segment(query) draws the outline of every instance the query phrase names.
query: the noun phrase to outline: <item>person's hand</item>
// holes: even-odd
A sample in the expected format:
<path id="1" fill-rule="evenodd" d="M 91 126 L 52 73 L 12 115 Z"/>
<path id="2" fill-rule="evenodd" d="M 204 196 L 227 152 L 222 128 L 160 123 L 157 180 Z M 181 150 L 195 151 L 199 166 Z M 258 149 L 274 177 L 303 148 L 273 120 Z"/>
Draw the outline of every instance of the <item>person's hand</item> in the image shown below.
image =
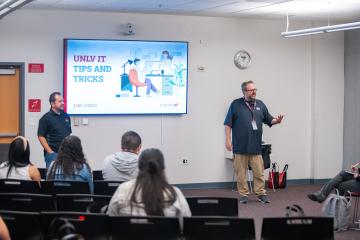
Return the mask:
<path id="1" fill-rule="evenodd" d="M 284 117 L 284 115 L 278 115 L 277 117 L 273 119 L 273 124 L 277 124 L 281 123 Z"/>
<path id="2" fill-rule="evenodd" d="M 360 174 L 356 173 L 353 175 L 355 179 L 359 177 L 359 175 Z"/>
<path id="3" fill-rule="evenodd" d="M 228 151 L 232 151 L 232 144 L 230 140 L 227 140 L 226 143 L 226 148 Z"/>

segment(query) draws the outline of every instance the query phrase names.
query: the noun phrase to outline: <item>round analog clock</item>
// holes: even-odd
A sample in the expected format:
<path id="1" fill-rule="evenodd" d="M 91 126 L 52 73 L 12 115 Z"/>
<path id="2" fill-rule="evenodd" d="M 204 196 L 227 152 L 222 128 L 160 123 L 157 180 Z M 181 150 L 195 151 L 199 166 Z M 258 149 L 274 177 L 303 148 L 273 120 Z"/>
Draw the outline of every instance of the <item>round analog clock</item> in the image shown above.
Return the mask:
<path id="1" fill-rule="evenodd" d="M 237 67 L 241 69 L 245 69 L 249 66 L 251 62 L 251 58 L 250 55 L 247 51 L 241 50 L 237 52 L 234 57 L 234 63 Z"/>

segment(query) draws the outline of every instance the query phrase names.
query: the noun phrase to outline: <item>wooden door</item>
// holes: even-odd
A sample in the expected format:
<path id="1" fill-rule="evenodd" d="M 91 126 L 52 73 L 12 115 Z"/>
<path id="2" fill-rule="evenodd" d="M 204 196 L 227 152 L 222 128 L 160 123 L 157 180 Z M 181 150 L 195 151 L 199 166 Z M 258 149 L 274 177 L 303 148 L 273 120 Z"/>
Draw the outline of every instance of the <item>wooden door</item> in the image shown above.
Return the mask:
<path id="1" fill-rule="evenodd" d="M 7 157 L 7 153 L 8 147 L 14 137 L 18 135 L 20 131 L 20 69 L 16 67 L 12 73 L 11 69 L 6 70 L 0 69 L 0 111 L 1 115 L 0 120 L 0 162 L 4 161 Z"/>

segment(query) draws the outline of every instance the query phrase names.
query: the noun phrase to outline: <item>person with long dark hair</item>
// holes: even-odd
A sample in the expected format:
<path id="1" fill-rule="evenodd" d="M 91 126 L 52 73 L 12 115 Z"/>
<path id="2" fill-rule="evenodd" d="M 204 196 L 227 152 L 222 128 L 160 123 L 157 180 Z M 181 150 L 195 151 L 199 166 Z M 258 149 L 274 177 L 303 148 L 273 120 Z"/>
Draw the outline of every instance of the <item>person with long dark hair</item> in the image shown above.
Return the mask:
<path id="1" fill-rule="evenodd" d="M 136 180 L 131 180 L 120 185 L 114 194 L 110 202 L 108 209 L 107 214 L 112 216 L 125 215 L 156 216 L 175 216 L 180 217 L 187 216 L 191 216 L 191 212 L 187 202 L 181 191 L 176 187 L 170 185 L 167 180 L 165 174 L 165 168 L 164 157 L 161 151 L 157 149 L 146 149 L 140 154 L 138 165 L 139 169 L 139 173 Z"/>
<path id="2" fill-rule="evenodd" d="M 83 181 L 88 181 L 91 192 L 93 192 L 93 182 L 92 178 L 91 169 L 89 165 L 86 160 L 81 143 L 81 139 L 73 135 L 65 137 L 60 145 L 59 150 L 57 157 L 54 162 L 52 162 L 49 168 L 47 175 L 47 180 L 60 180 Z"/>
<path id="3" fill-rule="evenodd" d="M 22 136 L 18 136 L 14 138 L 9 147 L 8 157 L 8 161 L 6 161 L 0 164 L 0 178 L 31 180 L 36 181 L 40 183 L 41 178 L 39 170 L 31 163 L 30 158 L 30 148 L 28 140 Z"/>

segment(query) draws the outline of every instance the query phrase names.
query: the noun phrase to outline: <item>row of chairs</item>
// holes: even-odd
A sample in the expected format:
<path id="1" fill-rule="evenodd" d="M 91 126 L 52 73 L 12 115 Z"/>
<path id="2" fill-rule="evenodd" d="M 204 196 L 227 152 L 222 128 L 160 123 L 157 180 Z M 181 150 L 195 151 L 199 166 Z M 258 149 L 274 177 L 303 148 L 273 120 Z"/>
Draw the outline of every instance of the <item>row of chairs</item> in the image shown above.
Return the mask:
<path id="1" fill-rule="evenodd" d="M 100 170 L 93 170 L 92 172 L 93 180 L 104 180 L 102 173 L 102 171 Z M 38 168 L 38 169 L 40 173 L 41 179 L 45 180 L 46 178 L 47 173 L 47 169 L 45 168 Z"/>
<path id="2" fill-rule="evenodd" d="M 111 196 L 84 194 L 62 194 L 52 195 L 38 194 L 16 193 L 0 193 L 0 210 L 29 211 L 35 212 L 48 211 L 64 211 L 87 212 L 99 212 L 103 207 L 108 205 L 111 199 Z M 209 197 L 188 197 L 187 200 L 193 216 L 229 216 L 238 217 L 238 202 L 237 198 Z"/>
<path id="3" fill-rule="evenodd" d="M 7 193 L 11 192 L 18 193 L 32 193 L 37 194 L 41 193 L 46 194 L 70 194 L 74 193 L 81 194 L 91 194 L 88 182 L 80 181 L 69 181 L 53 180 L 41 181 L 40 187 L 37 182 L 29 180 L 7 179 L 0 179 L 0 193 Z M 94 186 L 94 194 L 99 195 L 107 195 L 112 196 L 118 187 L 123 182 L 119 181 L 108 181 L 101 180 L 93 182 Z"/>
<path id="4" fill-rule="evenodd" d="M 39 213 L 23 212 L 0 211 L 0 214 L 3 218 L 9 229 L 12 239 L 19 239 L 23 240 L 32 239 L 52 239 L 52 232 L 51 223 L 56 219 L 60 217 L 66 220 L 74 225 L 77 232 L 87 240 L 126 239 L 136 240 L 139 239 L 155 240 L 170 239 L 202 239 L 206 240 L 219 239 L 255 239 L 255 227 L 253 219 L 242 219 L 234 217 L 187 217 L 183 218 L 182 227 L 180 227 L 179 219 L 174 217 L 145 217 L 125 216 L 111 217 L 101 214 L 66 212 L 43 212 Z M 334 239 L 333 232 L 333 219 L 321 217 L 294 217 L 292 218 L 264 218 L 262 224 L 261 239 L 266 239 L 270 240 L 275 239 L 316 239 L 327 240 Z"/>

